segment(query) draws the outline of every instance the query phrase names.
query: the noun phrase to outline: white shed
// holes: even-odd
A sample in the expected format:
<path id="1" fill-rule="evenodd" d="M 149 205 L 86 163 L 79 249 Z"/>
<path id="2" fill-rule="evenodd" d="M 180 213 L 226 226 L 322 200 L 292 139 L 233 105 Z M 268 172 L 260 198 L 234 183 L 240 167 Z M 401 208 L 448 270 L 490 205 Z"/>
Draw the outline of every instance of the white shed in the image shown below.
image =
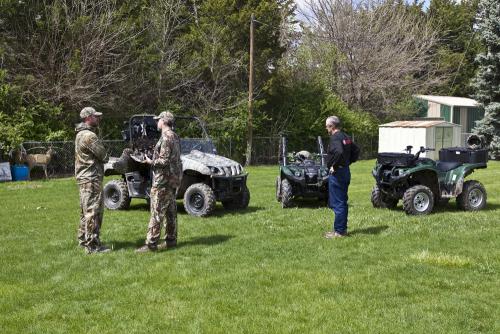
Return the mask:
<path id="1" fill-rule="evenodd" d="M 420 155 L 426 157 L 437 160 L 440 149 L 444 147 L 452 147 L 461 146 L 461 126 L 442 120 L 417 120 L 415 121 L 397 121 L 385 124 L 379 125 L 379 145 L 378 152 L 402 152 L 409 145 L 413 146 L 412 153 L 415 153 L 422 146 L 435 149 L 435 151 L 431 151 Z"/>

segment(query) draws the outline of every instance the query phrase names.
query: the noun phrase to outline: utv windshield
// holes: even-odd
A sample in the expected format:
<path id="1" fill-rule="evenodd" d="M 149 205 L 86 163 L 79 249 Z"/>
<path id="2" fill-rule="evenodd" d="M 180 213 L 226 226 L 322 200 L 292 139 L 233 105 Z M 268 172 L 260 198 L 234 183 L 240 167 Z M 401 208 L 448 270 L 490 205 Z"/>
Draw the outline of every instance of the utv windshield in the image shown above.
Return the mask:
<path id="1" fill-rule="evenodd" d="M 174 130 L 180 138 L 181 154 L 188 154 L 193 150 L 197 150 L 206 153 L 216 153 L 216 149 L 206 132 L 203 124 L 197 117 L 181 116 L 175 117 Z M 125 141 L 130 141 L 133 147 L 140 143 L 141 145 L 145 141 L 156 143 L 160 137 L 160 132 L 157 128 L 157 120 L 154 119 L 154 115 L 134 115 L 128 123 L 128 129 L 122 132 Z"/>
<path id="2" fill-rule="evenodd" d="M 206 153 L 216 154 L 216 150 L 215 146 L 206 133 L 204 125 L 197 117 L 180 116 L 175 119 L 174 131 L 180 136 L 181 148 L 181 154 L 189 154 L 191 151 L 196 150 Z"/>

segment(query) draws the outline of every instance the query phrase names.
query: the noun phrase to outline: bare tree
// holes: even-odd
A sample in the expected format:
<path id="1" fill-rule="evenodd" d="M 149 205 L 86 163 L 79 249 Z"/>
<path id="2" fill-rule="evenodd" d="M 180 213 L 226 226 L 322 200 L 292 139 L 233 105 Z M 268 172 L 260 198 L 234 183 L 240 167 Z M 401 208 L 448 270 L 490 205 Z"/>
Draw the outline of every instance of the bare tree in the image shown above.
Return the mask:
<path id="1" fill-rule="evenodd" d="M 308 18 L 309 28 L 312 34 L 311 45 L 324 53 L 326 47 L 334 50 L 338 56 L 334 59 L 330 58 L 331 64 L 330 68 L 336 79 L 331 81 L 332 87 L 350 106 L 357 106 L 375 113 L 379 113 L 391 106 L 403 93 L 424 91 L 442 80 L 435 72 L 433 51 L 437 41 L 437 35 L 426 20 L 412 12 L 406 7 L 393 1 L 377 0 L 361 0 L 357 1 L 345 0 L 306 0 L 307 7 L 303 15 Z"/>
<path id="2" fill-rule="evenodd" d="M 17 40 L 13 44 L 18 45 L 14 53 L 14 59 L 9 68 L 13 75 L 25 78 L 24 86 L 32 93 L 54 103 L 66 102 L 70 105 L 78 106 L 87 103 L 92 103 L 104 96 L 111 87 L 128 79 L 127 68 L 134 62 L 129 55 L 129 42 L 135 35 L 130 35 L 125 23 L 116 21 L 116 1 L 111 0 L 53 1 L 44 0 L 31 10 L 10 28 L 10 37 Z"/>

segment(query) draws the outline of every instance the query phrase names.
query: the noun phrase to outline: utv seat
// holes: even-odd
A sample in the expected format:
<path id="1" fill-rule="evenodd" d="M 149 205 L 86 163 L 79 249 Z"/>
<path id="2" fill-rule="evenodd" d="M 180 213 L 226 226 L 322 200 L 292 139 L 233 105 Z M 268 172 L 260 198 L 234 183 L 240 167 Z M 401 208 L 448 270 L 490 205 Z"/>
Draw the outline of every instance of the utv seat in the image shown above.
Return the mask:
<path id="1" fill-rule="evenodd" d="M 436 166 L 437 169 L 442 172 L 446 172 L 455 168 L 463 164 L 464 163 L 458 162 L 447 162 L 437 161 Z"/>

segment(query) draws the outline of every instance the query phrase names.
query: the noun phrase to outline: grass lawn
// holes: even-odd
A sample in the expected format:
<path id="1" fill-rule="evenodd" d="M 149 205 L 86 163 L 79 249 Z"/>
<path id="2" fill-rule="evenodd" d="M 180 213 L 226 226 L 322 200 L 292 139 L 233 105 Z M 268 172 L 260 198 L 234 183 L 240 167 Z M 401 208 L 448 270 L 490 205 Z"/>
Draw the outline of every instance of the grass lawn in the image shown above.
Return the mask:
<path id="1" fill-rule="evenodd" d="M 190 217 L 181 209 L 179 213 L 179 244 L 177 249 L 150 254 L 137 254 L 133 251 L 144 242 L 149 214 L 144 201 L 133 201 L 131 211 L 105 212 L 101 239 L 115 250 L 110 254 L 86 255 L 76 244 L 76 234 L 79 211 L 77 187 L 73 179 L 0 184 L 0 333 L 349 333 L 500 333 L 500 285 L 499 275 L 500 253 L 500 162 L 490 162 L 488 169 L 478 171 L 469 177 L 482 181 L 488 192 L 488 206 L 484 211 L 472 213 L 457 211 L 454 201 L 426 217 L 408 217 L 399 206 L 397 210 L 376 210 L 371 207 L 370 192 L 373 182 L 370 172 L 374 161 L 362 161 L 353 165 L 350 193 L 349 239 L 324 240 L 323 233 L 332 227 L 333 212 L 312 202 L 303 202 L 296 208 L 282 210 L 274 197 L 274 182 L 278 167 L 249 168 L 250 207 L 244 212 L 226 212 L 219 205 L 215 216 L 203 219 Z"/>

